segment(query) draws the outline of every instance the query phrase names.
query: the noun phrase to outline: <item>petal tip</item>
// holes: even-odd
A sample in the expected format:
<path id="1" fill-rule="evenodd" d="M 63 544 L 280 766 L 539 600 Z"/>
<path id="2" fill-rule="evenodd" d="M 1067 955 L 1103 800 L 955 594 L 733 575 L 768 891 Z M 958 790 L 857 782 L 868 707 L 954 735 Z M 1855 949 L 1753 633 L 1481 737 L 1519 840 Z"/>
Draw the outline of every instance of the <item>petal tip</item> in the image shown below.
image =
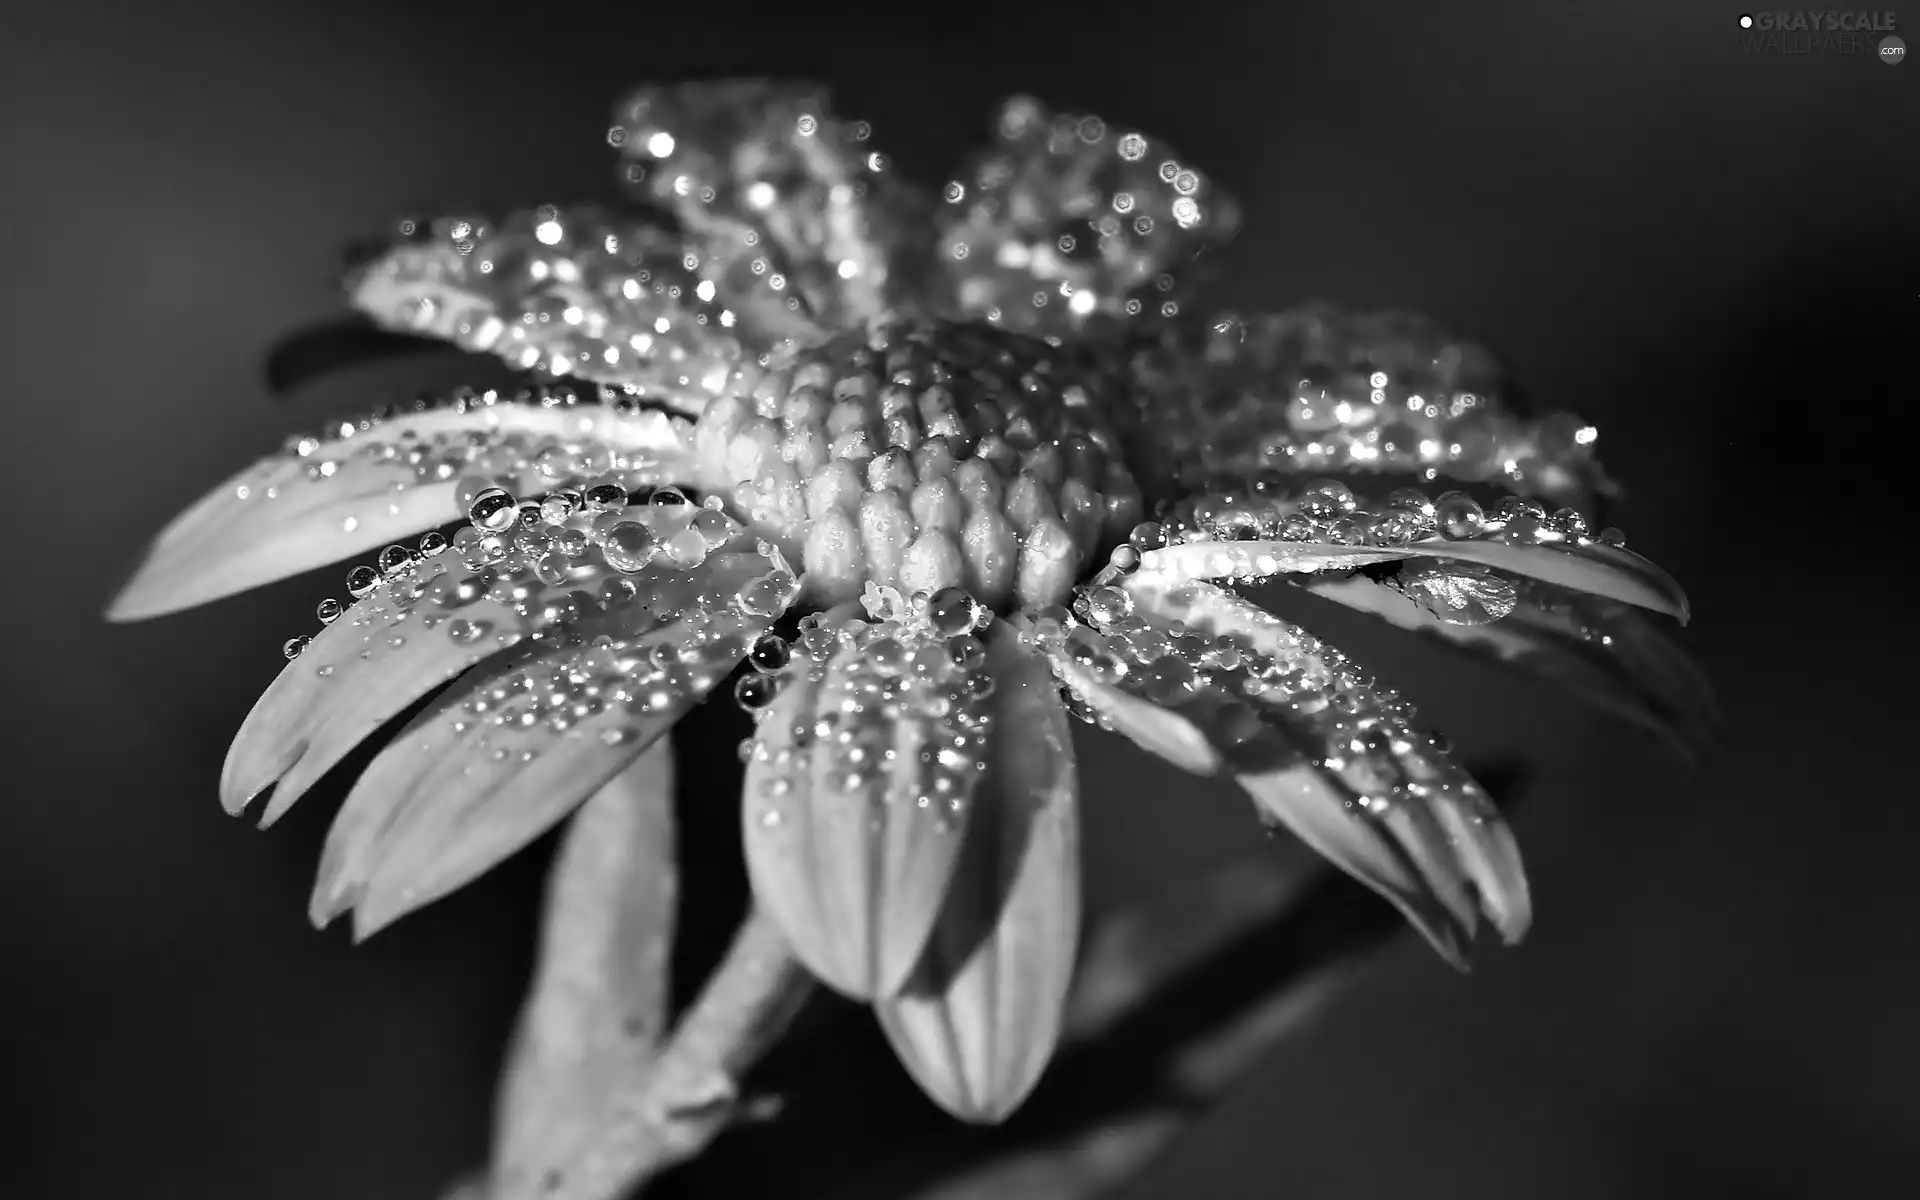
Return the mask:
<path id="1" fill-rule="evenodd" d="M 150 619 L 177 611 L 178 607 L 169 605 L 148 578 L 148 573 L 143 566 L 126 584 L 122 585 L 105 607 L 102 614 L 105 621 L 114 624 L 129 624 Z"/>

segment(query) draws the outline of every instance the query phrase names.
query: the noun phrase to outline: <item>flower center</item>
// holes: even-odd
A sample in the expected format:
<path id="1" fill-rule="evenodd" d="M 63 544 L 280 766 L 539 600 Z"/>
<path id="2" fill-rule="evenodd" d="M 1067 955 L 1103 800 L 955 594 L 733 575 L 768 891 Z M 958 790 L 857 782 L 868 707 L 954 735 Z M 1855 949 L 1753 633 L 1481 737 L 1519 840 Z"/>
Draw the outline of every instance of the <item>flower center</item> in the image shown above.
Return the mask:
<path id="1" fill-rule="evenodd" d="M 811 598 L 821 604 L 857 598 L 869 582 L 910 595 L 959 585 L 996 611 L 1056 603 L 1141 517 L 1140 489 L 1123 461 L 1110 415 L 1122 411 L 1114 382 L 1079 369 L 1071 358 L 1044 342 L 978 323 L 891 321 L 839 336 L 741 378 L 700 417 L 695 436 L 701 487 L 724 497 L 760 536 L 776 541 L 801 567 Z"/>

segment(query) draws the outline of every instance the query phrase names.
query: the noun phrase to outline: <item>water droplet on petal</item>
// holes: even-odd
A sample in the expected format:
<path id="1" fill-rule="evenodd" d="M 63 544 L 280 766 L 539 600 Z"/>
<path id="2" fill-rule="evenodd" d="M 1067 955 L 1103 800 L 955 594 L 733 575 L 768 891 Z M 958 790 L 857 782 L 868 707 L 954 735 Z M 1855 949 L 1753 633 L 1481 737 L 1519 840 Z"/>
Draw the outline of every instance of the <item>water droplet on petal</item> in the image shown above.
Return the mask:
<path id="1" fill-rule="evenodd" d="M 584 494 L 585 507 L 589 512 L 600 513 L 620 510 L 628 505 L 628 493 L 626 487 L 617 480 L 608 478 L 596 481 L 587 488 Z"/>
<path id="2" fill-rule="evenodd" d="M 488 487 L 477 494 L 468 508 L 468 517 L 476 527 L 491 533 L 499 533 L 510 529 L 519 519 L 519 509 L 515 498 L 503 488 Z"/>
<path id="3" fill-rule="evenodd" d="M 1477 536 L 1482 530 L 1483 515 L 1480 505 L 1465 492 L 1450 491 L 1440 496 L 1435 502 L 1435 521 L 1444 536 L 1453 540 L 1463 540 Z"/>
<path id="4" fill-rule="evenodd" d="M 940 637 L 952 637 L 969 632 L 978 624 L 981 614 L 980 607 L 969 592 L 959 587 L 947 587 L 935 592 L 928 602 L 927 618 L 934 632 Z"/>
<path id="5" fill-rule="evenodd" d="M 607 532 L 603 545 L 603 552 L 609 565 L 620 572 L 631 573 L 644 569 L 652 560 L 657 544 L 652 531 L 638 522 L 629 520 L 618 523 Z"/>
<path id="6" fill-rule="evenodd" d="M 788 643 L 778 635 L 769 633 L 763 635 L 754 642 L 748 653 L 749 662 L 755 670 L 764 673 L 775 673 L 785 668 L 790 661 L 791 653 Z"/>
<path id="7" fill-rule="evenodd" d="M 397 545 L 390 545 L 382 550 L 377 560 L 377 568 L 384 577 L 392 578 L 402 573 L 412 566 L 415 559 L 414 552 L 405 546 Z"/>
<path id="8" fill-rule="evenodd" d="M 691 526 L 671 536 L 664 545 L 667 560 L 676 567 L 689 568 L 700 565 L 706 558 L 708 551 L 708 541 L 698 529 Z"/>
<path id="9" fill-rule="evenodd" d="M 755 673 L 741 676 L 735 686 L 735 698 L 740 707 L 750 712 L 757 712 L 764 709 L 772 703 L 777 693 L 777 685 L 773 676 Z"/>

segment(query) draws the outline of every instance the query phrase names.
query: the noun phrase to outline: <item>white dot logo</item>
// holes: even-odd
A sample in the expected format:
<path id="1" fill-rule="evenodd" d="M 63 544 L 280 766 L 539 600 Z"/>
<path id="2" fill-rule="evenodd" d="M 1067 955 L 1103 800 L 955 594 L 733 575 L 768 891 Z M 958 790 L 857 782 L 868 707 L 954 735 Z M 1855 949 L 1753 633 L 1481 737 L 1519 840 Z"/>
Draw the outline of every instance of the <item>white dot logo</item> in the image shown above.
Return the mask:
<path id="1" fill-rule="evenodd" d="M 1887 65 L 1897 65 L 1904 60 L 1906 49 L 1903 39 L 1894 35 L 1890 35 L 1881 41 L 1878 47 L 1878 56 L 1880 61 Z"/>
<path id="2" fill-rule="evenodd" d="M 1753 17 L 1749 15 L 1741 15 L 1738 19 L 1739 26 L 1743 29 L 1750 29 L 1754 23 Z"/>

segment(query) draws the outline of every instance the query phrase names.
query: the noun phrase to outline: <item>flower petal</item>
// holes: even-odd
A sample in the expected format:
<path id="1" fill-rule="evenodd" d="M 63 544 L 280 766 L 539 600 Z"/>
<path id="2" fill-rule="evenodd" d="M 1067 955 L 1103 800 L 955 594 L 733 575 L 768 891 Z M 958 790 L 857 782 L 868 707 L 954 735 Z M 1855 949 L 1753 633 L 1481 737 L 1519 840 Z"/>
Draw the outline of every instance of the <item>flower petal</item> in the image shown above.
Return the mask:
<path id="1" fill-rule="evenodd" d="M 1049 656 L 1054 673 L 1071 691 L 1071 700 L 1084 706 L 1093 723 L 1111 732 L 1118 733 L 1171 764 L 1196 775 L 1209 776 L 1219 772 L 1225 761 L 1217 748 L 1199 728 L 1176 713 L 1097 681 L 1063 654 Z"/>
<path id="2" fill-rule="evenodd" d="M 495 222 L 480 216 L 453 216 L 402 225 L 403 239 L 353 273 L 348 288 L 354 306 L 385 327 L 453 342 L 464 349 L 495 354 L 522 370 L 539 370 L 623 386 L 691 413 L 734 378 L 752 356 L 817 330 L 779 296 L 757 303 L 769 285 L 745 266 L 702 254 L 655 220 L 616 216 L 592 207 L 561 208 L 549 205 Z"/>
<path id="3" fill-rule="evenodd" d="M 1287 829 L 1315 852 L 1389 900 L 1448 962 L 1464 970 L 1478 915 L 1459 874 L 1447 860 L 1441 833 L 1430 818 L 1415 811 L 1363 808 L 1366 798 L 1344 789 L 1319 768 L 1304 763 L 1246 772 L 1236 776 L 1269 822 Z"/>
<path id="4" fill-rule="evenodd" d="M 212 491 L 174 520 L 155 540 L 144 562 L 107 611 L 109 620 L 130 621 L 178 611 L 407 538 L 461 518 L 460 490 L 481 477 L 517 493 L 614 470 L 630 487 L 687 478 L 683 422 L 624 403 L 584 402 L 572 389 L 548 389 L 508 400 L 496 392 L 458 391 L 430 407 L 342 422 L 325 437 L 298 437 Z"/>
<path id="5" fill-rule="evenodd" d="M 1081 911 L 1077 778 L 1069 723 L 1045 665 L 1002 624 L 989 637 L 989 668 L 994 672 L 996 717 L 979 804 L 946 905 L 914 977 L 899 995 L 876 1003 L 876 1013 L 899 1058 L 927 1094 L 949 1112 L 971 1122 L 998 1123 L 1014 1112 L 1036 1084 L 1059 1039 L 1078 937 Z"/>
<path id="6" fill-rule="evenodd" d="M 625 161 L 628 190 L 673 212 L 703 252 L 779 285 L 760 301 L 798 299 L 827 328 L 841 328 L 878 315 L 911 286 L 903 273 L 930 251 L 930 230 L 921 233 L 919 204 L 869 142 L 869 124 L 835 119 L 824 87 L 803 83 L 739 79 L 642 88 L 619 105 L 610 137 Z"/>
<path id="7" fill-rule="evenodd" d="M 1313 593 L 1443 641 L 1506 666 L 1553 681 L 1594 706 L 1652 732 L 1686 757 L 1717 740 L 1723 718 L 1711 687 L 1687 654 L 1643 615 L 1630 607 L 1535 583 L 1519 588 L 1512 612 L 1488 624 L 1462 624 L 1440 618 L 1389 583 L 1358 573 L 1349 576 L 1319 578 L 1306 585 Z"/>
<path id="8" fill-rule="evenodd" d="M 221 773 L 221 804 L 234 814 L 277 779 L 281 781 L 262 821 L 269 825 L 356 745 L 427 693 L 476 664 L 559 626 L 576 626 L 584 636 L 630 620 L 630 610 L 664 617 L 693 603 L 694 582 L 681 567 L 658 560 L 631 574 L 617 570 L 590 539 L 557 583 L 548 583 L 518 550 L 494 565 L 468 569 L 468 560 L 454 561 L 466 548 L 416 560 L 386 579 L 317 633 L 260 698 L 237 734 Z M 693 520 L 691 506 L 636 505 L 622 510 L 628 519 L 652 531 L 656 541 L 669 542 Z M 766 561 L 753 552 L 721 551 L 707 560 L 711 570 L 738 573 L 766 569 Z M 730 538 L 738 527 L 726 522 L 716 540 Z M 723 523 L 717 515 L 698 518 L 712 527 Z"/>
<path id="9" fill-rule="evenodd" d="M 1500 365 L 1481 347 L 1452 337 L 1427 318 L 1404 312 L 1350 314 L 1317 304 L 1276 314 L 1224 314 L 1169 329 L 1161 345 L 1140 352 L 1133 363 L 1141 384 L 1154 398 L 1162 416 L 1165 452 L 1191 461 L 1200 474 L 1396 474 L 1484 482 L 1553 503 L 1588 507 L 1618 491 L 1594 458 L 1595 429 L 1572 414 L 1530 415 Z"/>
<path id="10" fill-rule="evenodd" d="M 613 1097 L 634 1085 L 654 1057 L 667 1020 L 669 969 L 676 887 L 671 743 L 661 740 L 584 803 L 570 824 L 552 868 L 543 919 L 540 955 L 532 990 L 520 1018 L 498 1099 L 492 1168 L 492 1200 L 536 1197 L 544 1179 L 564 1172 L 591 1149 L 605 1123 Z"/>
<path id="11" fill-rule="evenodd" d="M 1617 545 L 1587 535 L 1585 521 L 1569 510 L 1550 515 L 1536 503 L 1514 500 L 1487 514 L 1461 492 L 1431 500 L 1409 488 L 1372 507 L 1361 503 L 1343 484 L 1331 482 L 1314 485 L 1296 497 L 1264 495 L 1251 490 L 1216 493 L 1194 499 L 1161 527 L 1169 544 L 1142 553 L 1140 570 L 1178 580 L 1227 579 L 1248 582 L 1278 575 L 1350 570 L 1413 559 L 1468 565 L 1458 569 L 1471 575 L 1489 570 L 1672 615 L 1684 624 L 1690 614 L 1685 594 L 1673 579 L 1652 562 Z"/>
<path id="12" fill-rule="evenodd" d="M 1244 782 L 1269 811 L 1312 844 L 1325 837 L 1335 863 L 1368 883 L 1371 871 L 1390 881 L 1385 858 L 1363 837 L 1350 835 L 1351 826 L 1375 825 L 1413 868 L 1426 894 L 1440 902 L 1470 937 L 1474 924 L 1475 901 L 1508 943 L 1518 942 L 1531 922 L 1531 902 L 1515 842 L 1488 797 L 1432 737 L 1414 727 L 1412 709 L 1392 693 L 1373 688 L 1365 673 L 1338 651 L 1222 589 L 1204 583 L 1171 588 L 1145 579 L 1128 587 L 1135 599 L 1167 622 L 1178 622 L 1199 636 L 1235 639 L 1290 671 L 1301 671 L 1303 686 L 1260 691 L 1260 714 L 1285 735 L 1305 761 L 1281 765 Z"/>
<path id="13" fill-rule="evenodd" d="M 553 650 L 530 660 L 508 660 L 446 696 L 412 723 L 374 760 L 347 798 L 329 836 L 313 901 L 313 914 L 320 923 L 351 902 L 359 938 L 462 886 L 532 840 L 627 766 L 729 673 L 777 613 L 744 612 L 739 600 L 751 582 L 768 571 L 765 558 L 744 554 L 717 554 L 686 574 L 685 588 L 623 603 L 601 623 L 571 630 Z"/>
<path id="14" fill-rule="evenodd" d="M 1390 692 L 1377 691 L 1357 666 L 1317 640 L 1208 583 L 1178 585 L 1144 572 L 1126 578 L 1124 587 L 1101 586 L 1085 590 L 1076 603 L 1087 623 L 1070 629 L 1057 618 L 1038 619 L 1029 631 L 1080 701 L 1087 719 L 1110 721 L 1116 694 L 1167 712 L 1164 724 L 1208 739 L 1221 763 L 1254 797 L 1265 820 L 1292 830 L 1302 841 L 1395 904 L 1447 959 L 1461 965 L 1483 909 L 1510 942 L 1522 935 L 1531 917 L 1516 849 L 1486 797 L 1431 739 L 1414 730 L 1411 710 Z M 1209 764 L 1196 754 L 1185 765 L 1205 769 Z"/>
<path id="15" fill-rule="evenodd" d="M 982 756 L 994 733 L 995 708 L 984 693 L 994 681 L 982 665 L 962 668 L 937 634 L 890 623 L 842 628 L 839 640 L 823 640 L 814 656 L 795 664 L 755 736 L 746 779 L 743 825 L 749 875 L 762 908 L 783 928 L 798 957 L 826 983 L 857 999 L 889 995 L 900 988 L 919 959 L 948 891 L 982 780 Z"/>
<path id="16" fill-rule="evenodd" d="M 1239 207 L 1203 174 L 1179 160 L 1167 145 L 1137 132 L 1110 126 L 1097 117 L 1051 113 L 1030 96 L 1007 100 L 997 122 L 995 142 L 948 188 L 938 261 L 947 269 L 960 311 L 1039 336 L 1072 335 L 1092 316 L 1161 318 L 1177 312 L 1200 283 L 1209 253 L 1229 240 L 1239 225 Z"/>

